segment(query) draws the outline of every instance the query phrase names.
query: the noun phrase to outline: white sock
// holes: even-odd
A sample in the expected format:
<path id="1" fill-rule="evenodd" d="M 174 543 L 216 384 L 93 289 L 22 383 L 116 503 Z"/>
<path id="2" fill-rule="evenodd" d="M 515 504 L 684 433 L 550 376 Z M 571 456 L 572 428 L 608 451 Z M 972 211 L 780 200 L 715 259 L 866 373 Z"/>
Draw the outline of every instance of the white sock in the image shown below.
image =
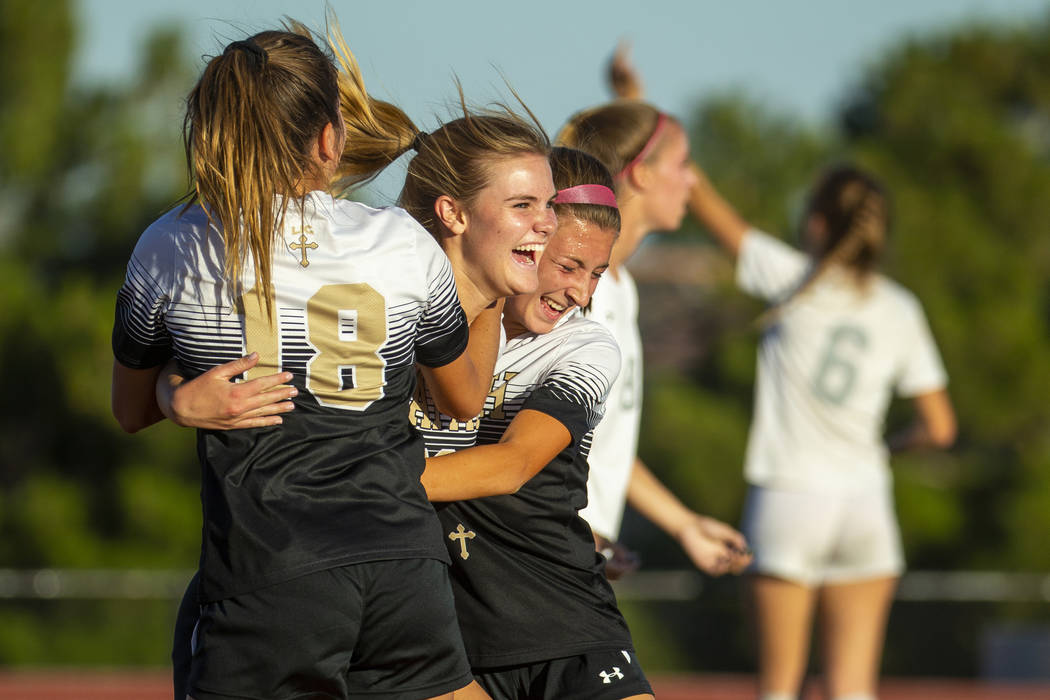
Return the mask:
<path id="1" fill-rule="evenodd" d="M 760 695 L 758 700 L 797 700 L 798 696 L 796 694 L 787 692 L 768 692 Z"/>

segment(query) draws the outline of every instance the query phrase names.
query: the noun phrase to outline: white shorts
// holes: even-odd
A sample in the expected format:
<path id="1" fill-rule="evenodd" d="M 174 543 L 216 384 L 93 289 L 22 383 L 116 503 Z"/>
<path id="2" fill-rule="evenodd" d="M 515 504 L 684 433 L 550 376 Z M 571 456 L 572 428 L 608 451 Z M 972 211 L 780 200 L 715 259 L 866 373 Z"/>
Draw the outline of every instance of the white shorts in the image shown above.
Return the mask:
<path id="1" fill-rule="evenodd" d="M 900 534 L 895 515 L 891 487 L 844 493 L 823 493 L 782 490 L 750 486 L 743 518 L 742 529 L 755 556 L 749 571 L 814 586 L 824 583 L 840 583 L 900 575 L 904 568 Z"/>

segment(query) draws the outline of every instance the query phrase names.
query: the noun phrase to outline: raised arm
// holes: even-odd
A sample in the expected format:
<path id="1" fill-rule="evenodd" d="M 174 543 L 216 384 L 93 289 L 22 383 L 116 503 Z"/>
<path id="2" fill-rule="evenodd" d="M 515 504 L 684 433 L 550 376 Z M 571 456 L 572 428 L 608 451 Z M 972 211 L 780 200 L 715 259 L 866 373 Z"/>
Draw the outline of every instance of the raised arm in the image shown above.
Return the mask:
<path id="1" fill-rule="evenodd" d="M 890 436 L 886 441 L 892 453 L 910 449 L 929 448 L 946 449 L 954 443 L 957 429 L 956 419 L 953 406 L 946 388 L 918 395 L 913 399 L 916 412 L 916 417 L 910 425 Z"/>
<path id="2" fill-rule="evenodd" d="M 750 226 L 722 196 L 713 186 L 701 168 L 694 162 L 691 166 L 696 176 L 696 183 L 690 192 L 689 207 L 691 212 L 714 236 L 731 255 L 737 256 L 744 235 Z M 640 75 L 629 58 L 629 46 L 621 41 L 609 62 L 607 78 L 610 89 L 617 97 L 625 99 L 641 99 L 644 95 L 644 87 Z"/>
<path id="3" fill-rule="evenodd" d="M 696 176 L 696 182 L 691 189 L 688 203 L 690 211 L 704 227 L 708 229 L 724 248 L 734 257 L 738 255 L 744 235 L 751 227 L 712 185 L 706 175 L 699 166 L 694 163 L 691 166 Z"/>
<path id="4" fill-rule="evenodd" d="M 514 493 L 548 464 L 570 444 L 572 438 L 568 429 L 557 419 L 540 411 L 524 409 L 514 417 L 498 443 L 478 446 L 441 456 L 428 458 L 421 480 L 431 501 L 451 501 Z"/>

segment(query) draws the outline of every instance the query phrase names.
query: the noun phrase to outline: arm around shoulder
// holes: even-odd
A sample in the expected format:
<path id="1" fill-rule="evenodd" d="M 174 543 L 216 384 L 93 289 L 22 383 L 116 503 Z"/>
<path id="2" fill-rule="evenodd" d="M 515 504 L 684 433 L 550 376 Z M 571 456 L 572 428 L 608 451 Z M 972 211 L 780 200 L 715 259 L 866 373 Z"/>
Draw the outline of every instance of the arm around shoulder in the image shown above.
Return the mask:
<path id="1" fill-rule="evenodd" d="M 470 325 L 468 343 L 465 351 L 456 360 L 441 367 L 434 368 L 420 365 L 423 377 L 439 411 L 459 420 L 468 420 L 475 417 L 481 410 L 488 393 L 495 364 L 499 351 L 503 302 L 501 298 L 479 314 Z"/>
<path id="2" fill-rule="evenodd" d="M 474 447 L 450 454 L 428 458 L 421 480 L 431 501 L 451 501 L 515 493 L 569 445 L 572 439 L 569 430 L 558 420 L 540 411 L 525 409 L 516 415 L 501 438 L 499 443 Z"/>

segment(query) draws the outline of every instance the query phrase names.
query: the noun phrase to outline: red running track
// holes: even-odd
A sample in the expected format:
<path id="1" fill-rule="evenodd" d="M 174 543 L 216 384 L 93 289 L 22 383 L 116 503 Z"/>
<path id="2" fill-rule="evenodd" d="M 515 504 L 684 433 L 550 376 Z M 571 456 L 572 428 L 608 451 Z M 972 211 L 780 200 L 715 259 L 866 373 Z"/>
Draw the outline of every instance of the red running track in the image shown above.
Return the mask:
<path id="1" fill-rule="evenodd" d="M 171 700 L 170 677 L 166 671 L 42 671 L 0 672 L 0 697 L 4 700 Z M 884 679 L 880 691 L 880 700 L 1046 700 L 1050 697 L 1050 684 L 992 684 L 970 680 L 946 679 L 896 679 Z M 658 676 L 651 678 L 658 700 L 754 700 L 753 678 L 746 675 L 690 675 L 686 676 Z M 818 700 L 819 694 L 811 689 L 805 700 Z"/>

